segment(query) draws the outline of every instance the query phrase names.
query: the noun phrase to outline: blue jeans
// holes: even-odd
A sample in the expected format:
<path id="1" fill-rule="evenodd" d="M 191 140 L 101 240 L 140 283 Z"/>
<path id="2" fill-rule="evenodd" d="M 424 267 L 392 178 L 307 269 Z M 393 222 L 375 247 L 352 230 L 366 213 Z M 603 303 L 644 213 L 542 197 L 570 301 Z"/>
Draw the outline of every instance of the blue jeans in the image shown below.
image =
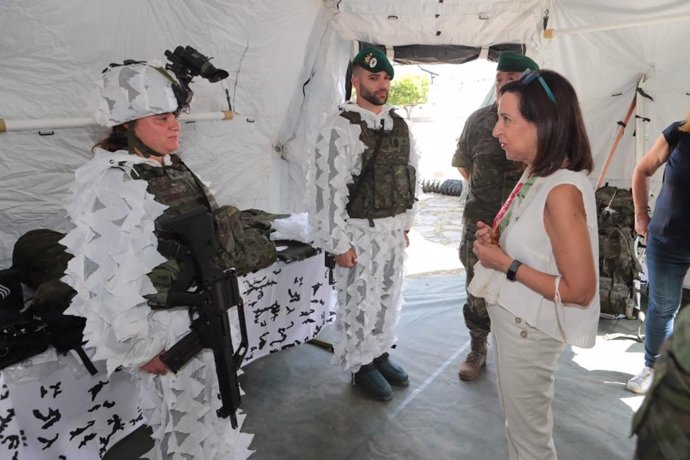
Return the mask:
<path id="1" fill-rule="evenodd" d="M 690 265 L 690 249 L 685 249 L 664 243 L 650 235 L 647 242 L 646 257 L 649 293 L 648 306 L 645 322 L 645 365 L 649 367 L 653 366 L 659 354 L 659 350 L 664 341 L 671 335 L 675 317 L 679 309 L 682 296 L 683 282 Z"/>

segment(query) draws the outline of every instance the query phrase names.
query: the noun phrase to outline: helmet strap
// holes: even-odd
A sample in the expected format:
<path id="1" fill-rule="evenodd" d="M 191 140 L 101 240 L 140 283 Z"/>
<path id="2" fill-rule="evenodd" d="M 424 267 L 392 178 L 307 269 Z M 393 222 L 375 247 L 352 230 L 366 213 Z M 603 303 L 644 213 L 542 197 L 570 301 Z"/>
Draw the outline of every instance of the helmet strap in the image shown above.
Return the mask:
<path id="1" fill-rule="evenodd" d="M 134 121 L 133 121 L 126 124 L 127 137 L 128 143 L 128 150 L 130 154 L 137 155 L 138 151 L 143 157 L 148 158 L 152 156 L 159 157 L 164 157 L 165 155 L 158 152 L 145 145 L 136 135 L 134 131 Z"/>

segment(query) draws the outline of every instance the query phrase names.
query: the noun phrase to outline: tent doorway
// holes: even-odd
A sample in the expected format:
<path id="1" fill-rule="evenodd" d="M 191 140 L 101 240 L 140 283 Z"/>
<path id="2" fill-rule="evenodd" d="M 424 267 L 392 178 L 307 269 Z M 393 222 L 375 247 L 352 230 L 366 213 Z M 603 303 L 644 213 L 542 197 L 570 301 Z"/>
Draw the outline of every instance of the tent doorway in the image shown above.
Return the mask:
<path id="1" fill-rule="evenodd" d="M 392 84 L 425 79 L 428 83 L 428 95 L 424 102 L 413 107 L 408 113 L 401 108 L 397 113 L 406 118 L 414 139 L 419 157 L 418 175 L 423 185 L 418 196 L 418 212 L 412 232 L 405 273 L 412 275 L 442 271 L 463 270 L 458 258 L 458 249 L 462 233 L 462 215 L 464 204 L 464 183 L 458 170 L 451 166 L 452 157 L 467 117 L 478 108 L 490 102 L 493 97 L 493 88 L 495 76 L 495 63 L 481 58 L 463 64 L 443 63 L 417 64 L 394 64 L 395 78 Z M 444 184 L 452 183 L 453 187 L 440 188 Z"/>

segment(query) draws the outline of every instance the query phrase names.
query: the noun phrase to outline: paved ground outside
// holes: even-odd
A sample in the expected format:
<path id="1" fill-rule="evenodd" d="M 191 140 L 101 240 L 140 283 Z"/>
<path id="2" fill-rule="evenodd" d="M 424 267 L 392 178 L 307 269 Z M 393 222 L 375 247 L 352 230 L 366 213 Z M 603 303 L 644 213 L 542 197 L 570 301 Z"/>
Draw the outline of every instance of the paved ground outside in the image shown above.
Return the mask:
<path id="1" fill-rule="evenodd" d="M 458 252 L 462 231 L 462 215 L 464 200 L 464 196 L 450 196 L 434 193 L 426 193 L 420 192 L 416 219 L 410 234 L 410 245 L 407 250 L 407 257 L 405 263 L 406 276 L 411 276 L 432 273 L 460 271 L 464 270 L 458 258 Z"/>

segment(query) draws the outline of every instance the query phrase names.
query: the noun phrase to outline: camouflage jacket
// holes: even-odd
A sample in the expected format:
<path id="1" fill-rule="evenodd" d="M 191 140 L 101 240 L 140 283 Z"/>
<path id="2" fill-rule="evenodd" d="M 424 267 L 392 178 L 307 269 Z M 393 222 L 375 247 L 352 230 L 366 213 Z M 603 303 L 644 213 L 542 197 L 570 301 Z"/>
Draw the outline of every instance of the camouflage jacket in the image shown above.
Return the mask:
<path id="1" fill-rule="evenodd" d="M 145 163 L 135 164 L 133 178 L 146 180 L 148 184 L 147 190 L 160 202 L 168 206 L 162 217 L 168 217 L 184 213 L 199 206 L 209 207 L 212 212 L 216 210 L 218 206 L 213 196 L 209 190 L 200 180 L 196 179 L 191 171 L 176 154 L 171 154 L 170 163 L 160 167 Z"/>
<path id="2" fill-rule="evenodd" d="M 153 195 L 157 201 L 168 206 L 159 219 L 185 213 L 199 206 L 209 207 L 212 212 L 218 207 L 211 193 L 201 181 L 197 180 L 189 169 L 178 156 L 172 154 L 170 158 L 171 162 L 160 167 L 145 163 L 135 164 L 131 175 L 136 179 L 144 180 L 148 183 L 147 191 Z M 167 256 L 167 261 L 155 268 L 149 276 L 157 292 L 156 296 L 148 296 L 149 303 L 164 305 L 168 291 L 182 271 L 178 261 Z"/>
<path id="3" fill-rule="evenodd" d="M 464 219 L 465 225 L 470 224 L 473 228 L 478 220 L 491 224 L 495 215 L 512 190 L 522 174 L 525 165 L 507 159 L 505 153 L 496 139 L 492 136 L 492 131 L 497 121 L 497 113 L 495 104 L 476 110 L 468 119 L 458 142 L 457 148 L 452 160 L 452 166 L 468 169 L 470 173 L 464 213 Z"/>
<path id="4" fill-rule="evenodd" d="M 649 440 L 665 449 L 665 452 L 677 452 L 677 458 L 686 458 L 690 444 L 690 306 L 680 310 L 675 322 L 673 334 L 665 345 L 665 349 L 655 364 L 654 381 L 645 398 L 644 402 L 634 416 L 632 432 L 641 436 L 638 448 L 646 445 L 643 433 L 651 433 L 655 439 Z M 650 458 L 639 451 L 638 458 Z"/>

